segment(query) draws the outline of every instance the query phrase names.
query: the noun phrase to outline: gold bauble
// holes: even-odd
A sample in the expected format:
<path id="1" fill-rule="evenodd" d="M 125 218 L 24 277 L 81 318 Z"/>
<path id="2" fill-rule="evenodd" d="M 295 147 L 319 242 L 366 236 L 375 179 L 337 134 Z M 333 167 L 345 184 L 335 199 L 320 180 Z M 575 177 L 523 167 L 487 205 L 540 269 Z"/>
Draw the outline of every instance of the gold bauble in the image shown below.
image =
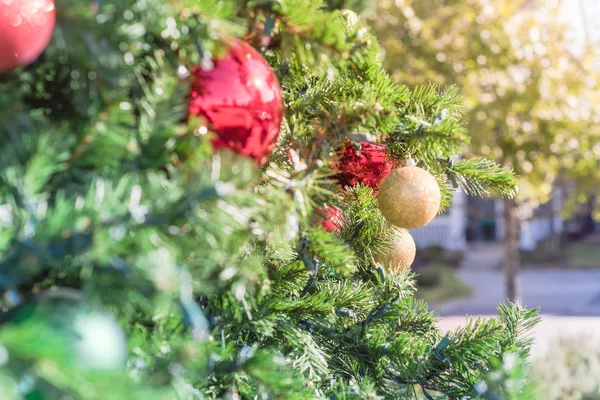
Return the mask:
<path id="1" fill-rule="evenodd" d="M 402 228 L 411 229 L 423 226 L 430 222 L 437 214 L 440 208 L 441 194 L 437 181 L 429 172 L 415 165 L 410 159 L 407 166 L 394 168 L 380 185 L 378 199 L 379 208 L 385 218 L 394 225 Z"/>
<path id="2" fill-rule="evenodd" d="M 396 274 L 410 268 L 415 258 L 416 252 L 416 246 L 414 240 L 407 230 L 399 229 L 393 232 L 393 234 L 388 245 L 384 250 L 384 254 L 372 254 L 375 261 L 381 264 L 385 271 L 389 274 Z"/>

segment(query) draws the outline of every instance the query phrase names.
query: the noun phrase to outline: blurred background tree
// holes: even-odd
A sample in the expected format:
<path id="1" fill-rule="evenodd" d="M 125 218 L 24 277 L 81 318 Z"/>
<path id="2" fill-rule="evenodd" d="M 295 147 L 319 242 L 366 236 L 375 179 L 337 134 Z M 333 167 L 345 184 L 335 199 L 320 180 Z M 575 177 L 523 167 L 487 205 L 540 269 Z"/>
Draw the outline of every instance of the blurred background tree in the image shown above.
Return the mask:
<path id="1" fill-rule="evenodd" d="M 369 18 L 384 50 L 386 67 L 395 78 L 412 86 L 436 81 L 444 85 L 458 85 L 466 98 L 467 118 L 472 139 L 468 152 L 477 155 L 491 156 L 521 175 L 519 197 L 504 201 L 506 294 L 509 299 L 519 299 L 518 281 L 519 259 L 519 221 L 528 217 L 537 206 L 549 200 L 555 183 L 562 177 L 579 182 L 577 201 L 584 201 L 593 194 L 600 175 L 595 165 L 600 152 L 598 130 L 599 117 L 597 58 L 590 44 L 577 48 L 570 38 L 567 27 L 561 24 L 559 16 L 560 1 L 437 0 L 433 2 L 407 0 L 389 1 L 378 1 Z"/>

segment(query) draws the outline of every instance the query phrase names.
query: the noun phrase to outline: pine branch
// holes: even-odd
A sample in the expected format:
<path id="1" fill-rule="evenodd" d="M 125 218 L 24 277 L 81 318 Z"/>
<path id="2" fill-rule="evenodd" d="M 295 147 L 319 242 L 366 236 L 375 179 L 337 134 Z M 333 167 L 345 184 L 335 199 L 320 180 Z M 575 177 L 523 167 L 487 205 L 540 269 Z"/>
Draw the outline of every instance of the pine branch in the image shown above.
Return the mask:
<path id="1" fill-rule="evenodd" d="M 542 320 L 539 315 L 539 309 L 526 309 L 518 305 L 510 303 L 502 304 L 498 305 L 498 310 L 499 320 L 501 321 L 508 333 L 507 339 L 503 344 L 503 351 L 507 353 L 517 352 L 521 357 L 526 358 L 529 354 L 533 339 L 528 335 L 533 328 Z"/>
<path id="2" fill-rule="evenodd" d="M 455 188 L 460 188 L 470 195 L 485 196 L 489 196 L 492 192 L 501 196 L 514 197 L 517 192 L 517 182 L 515 174 L 511 171 L 505 170 L 496 163 L 484 158 L 461 160 L 457 162 L 449 162 L 446 169 L 448 178 Z"/>

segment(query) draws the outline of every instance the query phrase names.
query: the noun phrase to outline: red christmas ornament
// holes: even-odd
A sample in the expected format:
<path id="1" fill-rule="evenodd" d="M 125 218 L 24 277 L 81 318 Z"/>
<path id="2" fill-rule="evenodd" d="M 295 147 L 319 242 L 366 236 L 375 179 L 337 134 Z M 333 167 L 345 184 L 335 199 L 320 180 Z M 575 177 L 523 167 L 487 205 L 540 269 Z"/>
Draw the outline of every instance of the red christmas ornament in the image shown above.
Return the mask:
<path id="1" fill-rule="evenodd" d="M 213 143 L 214 149 L 229 148 L 235 152 L 256 159 L 260 164 L 264 162 L 275 146 L 279 134 L 283 108 L 280 85 L 275 75 L 261 54 L 245 42 L 237 40 L 230 46 L 228 54 L 223 58 L 214 60 L 214 67 L 209 70 L 197 67 L 192 70 L 191 99 L 188 110 L 190 114 L 205 117 L 212 125 L 217 135 Z"/>
<path id="2" fill-rule="evenodd" d="M 339 163 L 333 165 L 333 167 L 341 172 L 335 176 L 341 186 L 354 186 L 360 183 L 370 187 L 376 192 L 384 178 L 388 175 L 395 164 L 388 159 L 385 146 L 378 144 L 366 142 L 360 142 L 360 150 L 355 149 L 353 143 L 349 142 L 342 146 L 340 153 L 341 155 Z"/>
<path id="3" fill-rule="evenodd" d="M 334 232 L 339 232 L 341 226 L 343 221 L 343 215 L 340 209 L 336 207 L 331 205 L 327 205 L 325 209 L 321 208 L 315 210 L 317 214 L 321 217 L 321 224 L 327 231 Z"/>
<path id="4" fill-rule="evenodd" d="M 0 73 L 7 72 L 16 68 L 28 65 L 32 62 L 43 52 L 51 37 L 55 22 L 54 0 L 0 0 Z"/>

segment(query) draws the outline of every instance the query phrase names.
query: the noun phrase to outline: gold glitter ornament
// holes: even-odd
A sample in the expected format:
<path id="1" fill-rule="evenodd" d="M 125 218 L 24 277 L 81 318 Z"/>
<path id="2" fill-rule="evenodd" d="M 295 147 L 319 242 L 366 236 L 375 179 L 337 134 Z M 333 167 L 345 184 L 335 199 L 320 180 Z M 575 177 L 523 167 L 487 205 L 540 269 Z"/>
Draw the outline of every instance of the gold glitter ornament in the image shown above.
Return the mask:
<path id="1" fill-rule="evenodd" d="M 411 229 L 423 226 L 430 222 L 437 214 L 440 208 L 441 194 L 437 181 L 429 172 L 416 166 L 416 162 L 411 159 L 407 159 L 406 166 L 393 169 L 380 185 L 378 199 L 379 208 L 385 218 L 394 225 L 402 228 Z"/>
<path id="2" fill-rule="evenodd" d="M 385 254 L 372 254 L 375 261 L 381 264 L 387 274 L 396 274 L 406 270 L 411 266 L 415 258 L 416 252 L 416 246 L 414 241 L 409 232 L 403 229 L 396 229 L 389 243 L 389 246 L 384 249 Z"/>

